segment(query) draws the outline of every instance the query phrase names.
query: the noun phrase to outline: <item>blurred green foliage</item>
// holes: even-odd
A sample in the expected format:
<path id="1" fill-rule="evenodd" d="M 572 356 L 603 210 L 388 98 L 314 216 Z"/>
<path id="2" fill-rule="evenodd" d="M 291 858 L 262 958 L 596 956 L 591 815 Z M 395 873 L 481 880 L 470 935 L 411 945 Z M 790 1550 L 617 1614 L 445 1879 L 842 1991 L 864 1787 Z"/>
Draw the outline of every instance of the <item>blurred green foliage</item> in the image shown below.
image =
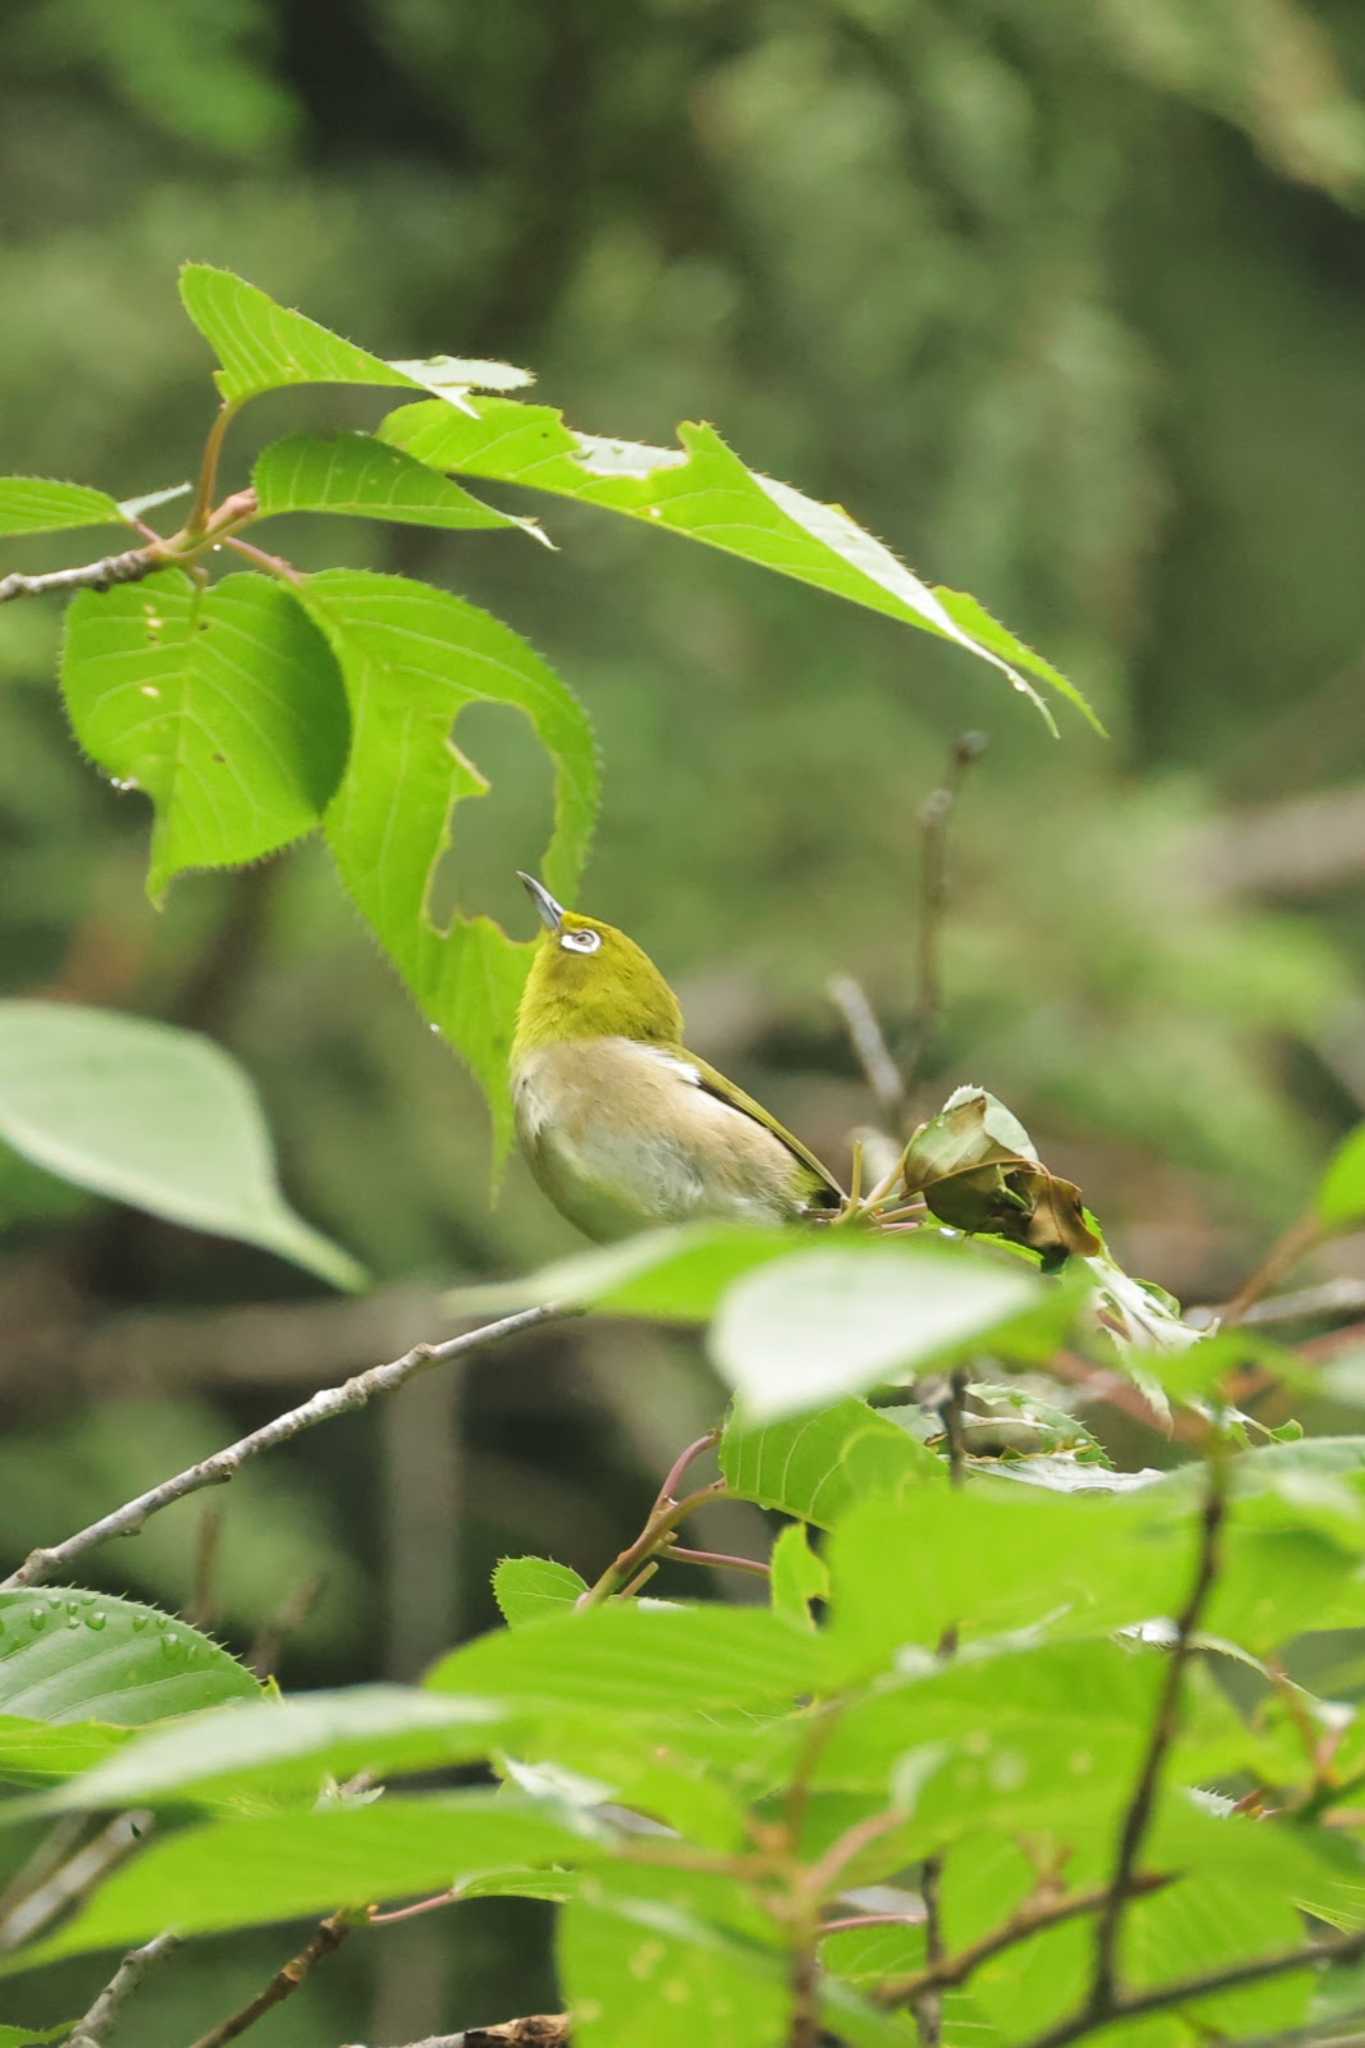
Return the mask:
<path id="1" fill-rule="evenodd" d="M 1127 1266 L 1204 1300 L 1225 1293 L 1308 1196 L 1319 1160 L 1359 1112 L 1365 704 L 1358 502 L 1365 308 L 1365 19 L 1349 0 L 843 1 L 824 10 L 653 0 L 624 11 L 577 0 L 498 16 L 433 0 L 18 2 L 7 20 L 0 195 L 6 258 L 0 466 L 141 493 L 189 476 L 210 416 L 209 355 L 175 306 L 180 260 L 219 262 L 385 355 L 482 354 L 535 364 L 541 396 L 586 428 L 668 443 L 678 418 L 710 418 L 756 467 L 847 507 L 930 579 L 967 589 L 1080 682 L 1116 736 L 1106 744 L 1072 722 L 1059 745 L 976 664 L 874 617 L 566 505 L 552 509 L 556 557 L 493 535 L 280 523 L 278 544 L 310 567 L 341 563 L 431 578 L 512 619 L 585 699 L 604 750 L 607 795 L 584 905 L 633 931 L 683 989 L 692 1039 L 842 1168 L 848 1129 L 872 1111 L 824 983 L 836 971 L 862 978 L 899 1049 L 912 1041 L 918 810 L 964 726 L 991 733 L 954 818 L 943 1014 L 918 1076 L 926 1110 L 967 1079 L 1012 1103 L 1056 1170 L 1080 1182 Z M 514 1272 L 570 1243 L 519 1170 L 489 1214 L 483 1109 L 347 910 L 316 848 L 237 877 L 185 878 L 159 917 L 143 896 L 147 809 L 82 766 L 57 706 L 57 610 L 21 604 L 0 620 L 0 948 L 4 994 L 52 993 L 190 1023 L 227 1043 L 260 1082 L 298 1206 L 396 1282 Z M 492 1611 L 486 1571 L 501 1550 L 549 1549 L 593 1575 L 717 1394 L 686 1350 L 639 1332 L 510 1357 L 464 1387 L 458 1480 L 452 1407 L 299 1449 L 259 1516 L 228 1503 L 224 1596 L 235 1636 L 248 1637 L 339 1543 L 332 1584 L 286 1670 L 341 1680 L 417 1663 Z M 112 1505 L 107 1396 L 158 1395 L 169 1436 L 208 1446 L 366 1358 L 305 1358 L 214 1386 L 194 1332 L 211 1308 L 297 1297 L 298 1279 L 266 1258 L 70 1197 L 5 1160 L 0 1392 L 9 1422 L 44 1434 L 42 1488 L 72 1513 Z M 494 791 L 462 814 L 446 897 L 531 931 L 512 873 L 548 836 L 550 774 L 516 719 L 475 706 L 459 722 Z M 530 1908 L 471 1906 L 457 1964 L 421 1925 L 403 1931 L 373 2019 L 377 2040 L 422 2031 L 421 1984 L 453 1968 L 465 2017 L 499 2018 L 516 2003 L 500 1933 L 530 1926 Z M 193 1402 L 171 1403 L 172 1372 L 80 1370 L 88 1334 L 149 1313 L 182 1337 Z M 259 400 L 261 434 L 376 421 L 382 394 L 334 391 Z M 191 1599 L 190 1531 L 100 1560 L 111 1581 Z M 344 1956 L 311 2009 L 274 2038 L 328 2042 L 346 2033 L 363 1966 Z M 168 1973 L 154 2025 L 188 2038 L 210 1991 Z M 80 537 L 6 545 L 4 566 L 38 569 L 84 558 Z M 235 1952 L 213 1997 L 225 2011 L 261 1974 Z M 401 1584 L 408 1620 L 380 1628 Z"/>

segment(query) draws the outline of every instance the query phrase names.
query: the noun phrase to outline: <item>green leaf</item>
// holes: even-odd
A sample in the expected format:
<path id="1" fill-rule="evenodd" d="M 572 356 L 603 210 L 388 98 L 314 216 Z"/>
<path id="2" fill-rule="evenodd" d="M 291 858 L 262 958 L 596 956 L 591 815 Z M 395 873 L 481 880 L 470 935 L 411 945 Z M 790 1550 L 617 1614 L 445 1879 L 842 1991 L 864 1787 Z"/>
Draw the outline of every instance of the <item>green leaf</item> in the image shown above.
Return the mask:
<path id="1" fill-rule="evenodd" d="M 847 1399 L 803 1418 L 752 1430 L 732 1415 L 726 1423 L 718 1457 L 731 1494 L 826 1527 L 832 1524 L 858 1501 L 878 1494 L 897 1498 L 925 1487 L 947 1487 L 947 1471 L 942 1461 L 922 1444 L 860 1400 Z"/>
<path id="2" fill-rule="evenodd" d="M 38 1802 L 44 1810 L 92 1809 L 190 1799 L 215 1804 L 246 1801 L 270 1804 L 315 1800 L 325 1779 L 344 1780 L 363 1770 L 384 1777 L 487 1757 L 509 1738 L 507 1718 L 494 1704 L 474 1698 L 440 1698 L 417 1688 L 375 1685 L 280 1700 L 256 1697 L 150 1731 Z"/>
<path id="3" fill-rule="evenodd" d="M 1151 1504 L 1151 1492 L 1119 1498 L 1072 1495 L 974 1481 L 963 1490 L 921 1489 L 898 1501 L 872 1500 L 857 1506 L 838 1523 L 826 1548 L 832 1587 L 832 1633 L 855 1668 L 876 1669 L 903 1643 L 932 1650 L 951 1626 L 967 1640 L 1035 1626 L 1048 1617 L 1054 1630 L 1093 1632 L 1176 1611 L 1194 1567 L 1196 1531 L 1193 1507 L 1173 1515 Z"/>
<path id="4" fill-rule="evenodd" d="M 224 1649 L 194 1628 L 138 1603 L 75 1588 L 0 1591 L 0 1713 L 56 1723 L 103 1721 L 132 1727 L 236 1699 L 260 1699 L 259 1681 Z"/>
<path id="5" fill-rule="evenodd" d="M 554 1863 L 592 1850 L 598 1837 L 588 1823 L 572 1825 L 506 1793 L 468 1792 L 420 1797 L 387 1797 L 378 1803 L 210 1822 L 152 1842 L 143 1855 L 113 1874 L 84 1909 L 49 1939 L 0 1963 L 0 1973 L 11 1974 L 66 1956 L 142 1941 L 166 1928 L 187 1935 L 252 1926 L 449 1887 L 464 1877 L 511 1866 Z"/>
<path id="6" fill-rule="evenodd" d="M 361 432 L 326 438 L 301 434 L 272 444 L 258 457 L 252 477 L 262 517 L 305 511 L 371 517 L 454 530 L 520 528 L 543 540 L 544 536 L 534 521 L 518 518 L 488 506 L 458 485 L 401 451 Z"/>
<path id="7" fill-rule="evenodd" d="M 1344 1230 L 1365 1222 L 1365 1123 L 1361 1123 L 1343 1142 L 1330 1161 L 1318 1190 L 1317 1209 L 1319 1221 L 1331 1230 Z"/>
<path id="8" fill-rule="evenodd" d="M 919 1854 L 981 1826 L 985 1815 L 1001 1833 L 1039 1825 L 1060 1834 L 1079 1821 L 1098 1826 L 1125 1804 L 1141 1760 L 1169 1664 L 1165 1650 L 1101 1640 L 987 1646 L 949 1663 L 905 1658 L 879 1687 L 856 1694 L 833 1722 L 810 1777 L 812 1791 L 848 1794 L 903 1807 L 917 1832 L 907 1851 Z M 1184 1687 L 1181 1732 L 1166 1766 L 1171 1780 L 1236 1771 L 1253 1753 L 1253 1738 L 1210 1674 L 1196 1665 Z"/>
<path id="9" fill-rule="evenodd" d="M 575 433 L 555 409 L 495 399 L 481 402 L 475 418 L 465 419 L 430 404 L 407 405 L 384 419 L 379 434 L 433 467 L 535 487 L 641 519 L 659 528 L 700 541 L 943 637 L 994 665 L 1038 707 L 1051 727 L 1051 714 L 1017 668 L 1037 672 L 1102 730 L 1080 692 L 960 593 L 934 592 L 839 507 L 822 504 L 745 466 L 709 425 L 686 423 L 679 428 L 680 449 L 662 449 Z"/>
<path id="10" fill-rule="evenodd" d="M 810 1409 L 950 1354 L 1043 1301 L 1044 1283 L 1021 1265 L 997 1263 L 988 1256 L 913 1245 L 871 1243 L 850 1237 L 811 1247 L 748 1276 L 726 1294 L 710 1332 L 708 1349 L 716 1368 L 738 1394 L 742 1410 L 751 1420 L 764 1421 Z"/>
<path id="11" fill-rule="evenodd" d="M 567 1607 L 572 1608 L 581 1593 L 587 1591 L 587 1582 L 570 1567 L 553 1560 L 530 1556 L 500 1559 L 493 1573 L 493 1593 L 503 1619 L 513 1626 L 539 1619 Z"/>
<path id="12" fill-rule="evenodd" d="M 42 2048 L 42 2044 L 64 2042 L 69 2038 L 77 2023 L 73 2019 L 63 2023 L 45 2028 L 30 2028 L 0 2023 L 0 2048 Z"/>
<path id="13" fill-rule="evenodd" d="M 781 1531 L 771 1553 L 771 1600 L 774 1610 L 807 1625 L 811 1625 L 811 1601 L 829 1597 L 829 1576 L 823 1560 L 811 1547 L 805 1522 L 791 1523 Z"/>
<path id="14" fill-rule="evenodd" d="M 498 1161 L 510 1142 L 512 1119 L 506 1067 L 516 1010 L 533 948 L 514 942 L 489 918 L 455 916 L 447 930 L 438 929 L 427 908 L 433 875 L 450 842 L 453 807 L 462 799 L 486 793 L 488 782 L 450 739 L 452 724 L 465 705 L 482 700 L 512 705 L 526 714 L 555 766 L 555 823 L 542 868 L 548 886 L 571 901 L 594 820 L 598 790 L 597 762 L 590 726 L 580 706 L 554 672 L 507 626 L 454 596 L 399 578 L 339 569 L 310 578 L 300 597 L 327 636 L 342 670 L 350 702 L 353 737 L 350 765 L 326 817 L 327 839 L 344 881 L 425 1011 L 465 1059 L 489 1098 Z"/>
<path id="15" fill-rule="evenodd" d="M 673 1605 L 637 1600 L 547 1618 L 484 1636 L 441 1659 L 425 1682 L 439 1691 L 470 1695 L 529 1710 L 592 1710 L 668 1720 L 708 1711 L 784 1702 L 820 1687 L 826 1670 L 822 1646 L 812 1635 L 764 1609 Z"/>
<path id="16" fill-rule="evenodd" d="M 38 478 L 4 477 L 0 479 L 0 536 L 55 532 L 91 526 L 126 523 L 120 504 L 107 493 L 90 487 Z"/>
<path id="17" fill-rule="evenodd" d="M 32 1162 L 74 1183 L 180 1224 L 262 1246 L 346 1289 L 365 1285 L 365 1274 L 348 1255 L 292 1212 L 279 1189 L 265 1120 L 253 1087 L 234 1061 L 206 1038 L 168 1025 L 65 1003 L 0 1000 L 0 1138 Z"/>
<path id="18" fill-rule="evenodd" d="M 171 879 L 187 869 L 241 864 L 274 851 L 317 826 L 345 768 L 349 731 L 345 692 L 326 642 L 283 586 L 258 574 L 238 574 L 202 592 L 179 570 L 171 570 L 100 595 L 83 590 L 69 608 L 61 665 L 62 688 L 77 739 L 120 788 L 145 790 L 155 810 L 148 892 L 158 902 Z"/>
<path id="19" fill-rule="evenodd" d="M 95 1767 L 117 1751 L 129 1738 L 127 1730 L 109 1723 L 88 1721 L 60 1724 L 6 1713 L 0 1715 L 0 1779 L 23 1785 L 42 1785 L 55 1780 L 64 1780 Z"/>
<path id="20" fill-rule="evenodd" d="M 456 1290 L 446 1297 L 447 1306 L 460 1312 L 498 1312 L 504 1309 L 550 1303 L 590 1307 L 601 1313 L 683 1322 L 708 1322 L 729 1287 L 757 1267 L 798 1254 L 806 1240 L 790 1230 L 700 1222 L 640 1233 L 624 1241 L 568 1256 L 518 1280 Z"/>
<path id="21" fill-rule="evenodd" d="M 558 1961 L 564 1996 L 574 2013 L 576 2040 L 585 2048 L 637 2048 L 646 2037 L 653 2048 L 698 2048 L 698 2043 L 776 2043 L 786 2038 L 790 2011 L 789 1966 L 785 1955 L 706 1921 L 676 1905 L 658 1899 L 618 1897 L 587 1885 L 559 1916 Z"/>
<path id="22" fill-rule="evenodd" d="M 471 388 L 515 389 L 531 381 L 529 374 L 509 365 L 439 356 L 421 361 L 387 362 L 348 342 L 302 314 L 280 306 L 264 292 L 227 271 L 203 264 L 186 264 L 181 270 L 180 294 L 190 319 L 213 347 L 222 366 L 214 378 L 224 399 L 237 404 L 272 389 L 320 383 L 402 386 L 433 392 L 449 404 L 469 409 L 468 393 Z"/>
<path id="23" fill-rule="evenodd" d="M 569 1713 L 549 1712 L 516 1736 L 516 1757 L 502 1757 L 499 1769 L 523 1792 L 541 1788 L 592 1808 L 611 1801 L 677 1830 L 689 1841 L 719 1850 L 737 1849 L 746 1839 L 747 1809 L 737 1789 L 722 1779 L 709 1755 L 689 1755 L 676 1738 L 676 1723 L 668 1724 L 666 1732 L 653 1720 L 638 1721 L 588 1711 Z M 714 1724 L 709 1717 L 695 1726 L 708 1735 Z"/>

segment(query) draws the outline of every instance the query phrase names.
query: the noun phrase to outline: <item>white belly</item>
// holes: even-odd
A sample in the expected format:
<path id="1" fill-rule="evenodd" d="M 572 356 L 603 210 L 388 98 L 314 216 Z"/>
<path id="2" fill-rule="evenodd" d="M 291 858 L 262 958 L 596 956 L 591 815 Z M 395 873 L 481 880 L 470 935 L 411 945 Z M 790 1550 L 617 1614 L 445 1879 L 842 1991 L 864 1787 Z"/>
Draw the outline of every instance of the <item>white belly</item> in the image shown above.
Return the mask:
<path id="1" fill-rule="evenodd" d="M 524 1060 L 513 1085 L 520 1141 L 538 1181 L 561 1212 L 593 1239 L 610 1240 L 653 1226 L 713 1214 L 753 1222 L 784 1222 L 800 1211 L 797 1164 L 789 1150 L 760 1123 L 697 1086 L 696 1070 L 663 1050 L 624 1039 L 605 1039 L 545 1048 Z"/>

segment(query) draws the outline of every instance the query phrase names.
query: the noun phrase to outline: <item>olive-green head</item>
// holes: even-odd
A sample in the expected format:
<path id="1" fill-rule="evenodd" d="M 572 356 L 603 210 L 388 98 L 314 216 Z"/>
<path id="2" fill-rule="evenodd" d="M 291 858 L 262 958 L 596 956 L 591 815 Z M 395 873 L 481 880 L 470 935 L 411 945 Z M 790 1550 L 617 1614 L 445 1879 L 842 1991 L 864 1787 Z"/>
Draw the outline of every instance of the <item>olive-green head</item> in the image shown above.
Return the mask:
<path id="1" fill-rule="evenodd" d="M 535 878 L 518 871 L 518 876 L 535 903 L 543 926 L 520 1005 L 512 1052 L 513 1063 L 543 1046 L 572 1039 L 622 1037 L 654 1043 L 679 1044 L 684 1023 L 677 999 L 661 973 L 635 941 L 611 925 L 563 908 Z"/>

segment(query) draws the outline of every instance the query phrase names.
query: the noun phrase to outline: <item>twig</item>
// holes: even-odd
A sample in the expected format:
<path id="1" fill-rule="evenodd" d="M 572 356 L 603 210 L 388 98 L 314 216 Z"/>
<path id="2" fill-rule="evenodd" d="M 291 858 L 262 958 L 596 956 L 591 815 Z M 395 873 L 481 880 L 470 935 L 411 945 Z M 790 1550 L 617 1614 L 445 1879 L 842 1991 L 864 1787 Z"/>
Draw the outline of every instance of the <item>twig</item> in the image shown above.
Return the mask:
<path id="1" fill-rule="evenodd" d="M 1224 1484 L 1221 1466 L 1216 1455 L 1210 1460 L 1207 1498 L 1201 1521 L 1201 1538 L 1194 1580 L 1180 1616 L 1143 1762 L 1123 1820 L 1109 1892 L 1097 1923 L 1094 1974 L 1087 2006 L 1092 2022 L 1104 2021 L 1114 2008 L 1119 1974 L 1119 1942 L 1123 1916 L 1157 1798 L 1164 1762 L 1178 1732 L 1181 1686 L 1197 1627 L 1218 1572 L 1219 1540 L 1225 1509 Z"/>
<path id="2" fill-rule="evenodd" d="M 767 1579 L 771 1577 L 771 1568 L 767 1563 L 738 1555 L 683 1547 L 673 1543 L 666 1552 L 667 1561 L 703 1566 L 751 1574 Z"/>
<path id="3" fill-rule="evenodd" d="M 103 557 L 97 561 L 71 568 L 32 575 L 15 572 L 0 579 L 0 604 L 26 597 L 88 589 L 103 592 L 115 586 L 142 580 L 168 565 L 160 548 L 150 545 Z"/>
<path id="4" fill-rule="evenodd" d="M 429 1896 L 404 1906 L 384 1911 L 370 1909 L 367 1922 L 371 1925 L 385 1925 L 417 1918 L 460 1901 L 462 1895 L 460 1887 L 456 1886 L 437 1894 Z"/>
<path id="5" fill-rule="evenodd" d="M 908 1101 L 906 1083 L 888 1047 L 881 1025 L 861 984 L 850 975 L 838 975 L 827 982 L 827 994 L 840 1013 L 852 1047 L 883 1118 L 893 1132 L 903 1132 L 907 1121 Z"/>
<path id="6" fill-rule="evenodd" d="M 206 438 L 192 506 L 186 523 L 186 533 L 192 536 L 200 536 L 210 523 L 210 510 L 216 489 L 219 463 L 226 433 L 238 409 L 238 402 L 224 399 Z"/>
<path id="7" fill-rule="evenodd" d="M 1259 1328 L 1306 1320 L 1321 1316 L 1356 1315 L 1365 1310 L 1365 1281 L 1344 1275 L 1249 1305 L 1239 1319 L 1244 1325 Z M 1210 1311 L 1207 1319 L 1214 1320 L 1220 1312 Z"/>
<path id="8" fill-rule="evenodd" d="M 245 2032 L 261 2017 L 295 1993 L 320 1962 L 342 1944 L 358 1922 L 350 1909 L 332 1914 L 323 1920 L 306 1946 L 280 1968 L 265 1987 L 242 2008 L 213 2027 L 193 2044 L 193 2048 L 222 2048 Z"/>
<path id="9" fill-rule="evenodd" d="M 948 899 L 947 851 L 949 826 L 967 771 L 987 746 L 986 736 L 969 731 L 954 741 L 943 783 L 926 798 L 919 811 L 920 847 L 920 879 L 917 938 L 917 999 L 911 1016 L 912 1044 L 902 1064 L 903 1085 L 908 1092 L 935 1032 L 942 1007 L 941 949 L 943 921 Z"/>
<path id="10" fill-rule="evenodd" d="M 322 1389 L 305 1402 L 193 1466 L 158 1484 L 54 1546 L 36 1548 L 19 1568 L 0 1583 L 0 1588 L 9 1589 L 43 1582 L 60 1569 L 114 1537 L 136 1534 L 150 1517 L 179 1500 L 206 1487 L 230 1482 L 246 1463 L 326 1421 L 363 1409 L 372 1399 L 398 1391 L 412 1379 L 435 1366 L 471 1355 L 533 1328 L 580 1313 L 574 1308 L 544 1306 L 526 1310 L 436 1344 L 418 1344 L 398 1359 L 360 1373 L 339 1386 Z"/>
<path id="11" fill-rule="evenodd" d="M 209 1504 L 201 1511 L 196 1532 L 194 1590 L 187 1618 L 196 1628 L 207 1629 L 213 1625 L 218 1612 L 217 1573 L 224 1519 L 222 1509 L 216 1504 Z"/>
<path id="12" fill-rule="evenodd" d="M 1349 2011 L 1311 2021 L 1302 2026 L 1276 2032 L 1272 2034 L 1238 2038 L 1227 2042 L 1224 2048 L 1358 2048 L 1365 2037 L 1361 2030 L 1365 2025 L 1365 2005 Z"/>
<path id="13" fill-rule="evenodd" d="M 822 1921 L 819 1928 L 820 1938 L 839 1932 L 891 1926 L 916 1926 L 924 1924 L 924 1912 L 907 1912 L 897 1913 L 891 1912 L 858 1914 Z"/>
<path id="14" fill-rule="evenodd" d="M 678 1455 L 661 1485 L 654 1504 L 656 1510 L 677 1499 L 679 1487 L 682 1479 L 695 1461 L 720 1440 L 720 1430 L 713 1427 L 702 1436 L 687 1445 Z"/>
<path id="15" fill-rule="evenodd" d="M 1252 1306 L 1282 1277 L 1319 1244 L 1327 1233 L 1315 1214 L 1309 1212 L 1291 1225 L 1272 1246 L 1260 1264 L 1220 1313 L 1223 1325 L 1234 1324 L 1241 1320 Z"/>
<path id="16" fill-rule="evenodd" d="M 947 1395 L 938 1407 L 947 1439 L 950 1486 L 956 1490 L 964 1486 L 967 1475 L 967 1454 L 963 1418 L 969 1375 L 965 1364 L 951 1370 Z M 927 1965 L 931 1968 L 942 1965 L 946 1957 L 941 1914 L 942 1854 L 927 1858 L 921 1868 L 920 1889 L 924 1905 Z M 914 2015 L 922 2048 L 939 2048 L 942 2036 L 942 1999 L 937 1990 L 929 1990 L 914 2002 Z M 938 1655 L 947 1660 L 957 1653 L 959 1630 L 953 1623 L 943 1632 L 938 1645 Z"/>
<path id="17" fill-rule="evenodd" d="M 77 1848 L 90 1825 L 90 1814 L 77 1812 L 62 1816 L 39 1841 L 27 1859 L 20 1864 L 0 1890 L 0 1928 L 4 1924 L 15 1907 L 49 1879 Z"/>
<path id="18" fill-rule="evenodd" d="M 1080 1893 L 1041 1895 L 1021 1905 L 1000 1927 L 954 1954 L 903 1976 L 884 1980 L 873 1993 L 875 2003 L 886 2008 L 913 2004 L 929 1992 L 955 1988 L 968 1981 L 983 1964 L 1043 1930 L 1098 1911 L 1109 1899 L 1110 1888 L 1107 1884 Z M 1166 1887 L 1173 1881 L 1169 1876 L 1151 1875 L 1133 1881 L 1132 1895 L 1146 1894 Z"/>
<path id="19" fill-rule="evenodd" d="M 1106 2027 L 1118 2021 L 1183 2006 L 1216 1993 L 1303 1970 L 1356 1961 L 1365 1956 L 1365 1929 L 1323 1943 L 1310 1943 L 1270 1956 L 1233 1963 L 1207 1973 L 1173 1980 L 1146 1990 L 1116 1997 L 1104 2017 Z M 1066 2048 L 1092 2031 L 1099 2023 L 1087 2008 L 1048 2031 L 1022 2044 L 1020 2048 Z"/>
<path id="20" fill-rule="evenodd" d="M 225 536 L 222 544 L 280 578 L 297 586 L 303 584 L 305 580 L 303 573 L 281 556 L 269 552 L 234 536 Z"/>
<path id="21" fill-rule="evenodd" d="M 13 1950 L 42 1930 L 50 1921 L 85 1897 L 104 1877 L 144 1843 L 155 1824 L 151 1812 L 140 1810 L 118 1815 L 11 1910 L 0 1929 L 0 1953 Z"/>
<path id="22" fill-rule="evenodd" d="M 942 1931 L 941 1892 L 943 1861 L 941 1856 L 935 1856 L 924 1861 L 921 1874 L 920 1890 L 925 1910 L 924 1918 L 927 1962 L 930 1969 L 943 1964 L 947 1953 Z M 942 1999 L 939 1991 L 931 1990 L 922 1994 L 914 2003 L 914 2013 L 919 2039 L 924 2048 L 938 2048 L 942 2038 Z"/>
<path id="23" fill-rule="evenodd" d="M 723 1496 L 727 1489 L 724 1478 L 713 1481 L 680 1501 L 665 1500 L 653 1509 L 637 1539 L 617 1556 L 595 1583 L 579 1596 L 576 1605 L 583 1609 L 600 1604 L 619 1591 L 633 1592 L 640 1568 L 652 1566 L 657 1554 L 663 1551 L 673 1532 L 690 1514 L 710 1500 Z"/>
<path id="24" fill-rule="evenodd" d="M 137 1989 L 148 1970 L 178 1947 L 179 1937 L 170 1933 L 163 1933 L 142 1946 L 126 1954 L 110 1982 L 100 1993 L 68 2039 L 67 2048 L 104 2048 L 119 2019 L 123 2006 Z"/>
<path id="25" fill-rule="evenodd" d="M 245 1660 L 248 1665 L 262 1681 L 277 1675 L 278 1664 L 285 1643 L 309 1618 L 326 1584 L 326 1574 L 318 1573 L 304 1581 L 288 1595 L 272 1617 L 266 1620 L 248 1651 Z"/>
<path id="26" fill-rule="evenodd" d="M 421 2041 L 409 2044 L 407 2048 L 571 2048 L 571 2017 L 567 2014 L 526 2016 L 488 2027 L 476 2027 L 454 2034 L 426 2037 Z"/>

